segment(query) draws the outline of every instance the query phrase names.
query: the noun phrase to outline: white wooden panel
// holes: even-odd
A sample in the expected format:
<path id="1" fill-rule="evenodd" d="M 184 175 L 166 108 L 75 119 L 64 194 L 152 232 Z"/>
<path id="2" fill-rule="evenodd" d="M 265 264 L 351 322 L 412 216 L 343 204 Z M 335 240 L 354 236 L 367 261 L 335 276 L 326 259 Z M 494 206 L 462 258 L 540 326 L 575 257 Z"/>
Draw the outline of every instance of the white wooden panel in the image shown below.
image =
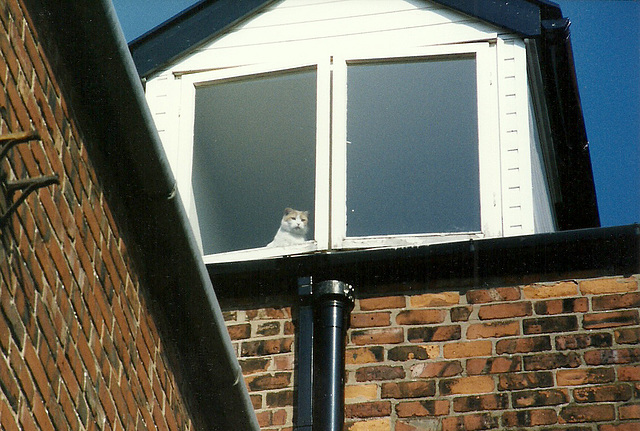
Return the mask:
<path id="1" fill-rule="evenodd" d="M 530 137 L 531 145 L 532 183 L 533 195 L 535 233 L 552 232 L 556 230 L 554 219 L 555 219 L 550 192 L 544 166 L 544 160 L 534 112 L 533 103 L 530 97 L 529 102 L 529 119 L 531 138 Z"/>

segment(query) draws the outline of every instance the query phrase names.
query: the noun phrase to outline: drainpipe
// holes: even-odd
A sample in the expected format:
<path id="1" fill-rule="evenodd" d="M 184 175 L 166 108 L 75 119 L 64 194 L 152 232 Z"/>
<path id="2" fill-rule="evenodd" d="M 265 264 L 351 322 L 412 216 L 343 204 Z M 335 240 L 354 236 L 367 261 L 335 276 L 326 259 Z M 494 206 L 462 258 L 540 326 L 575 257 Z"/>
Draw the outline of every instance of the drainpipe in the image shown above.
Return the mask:
<path id="1" fill-rule="evenodd" d="M 313 343 L 314 352 L 313 357 L 313 431 L 339 431 L 343 429 L 344 419 L 344 387 L 345 365 L 345 339 L 350 313 L 354 305 L 354 292 L 351 286 L 343 282 L 335 280 L 320 282 L 313 290 L 313 312 L 314 316 Z"/>

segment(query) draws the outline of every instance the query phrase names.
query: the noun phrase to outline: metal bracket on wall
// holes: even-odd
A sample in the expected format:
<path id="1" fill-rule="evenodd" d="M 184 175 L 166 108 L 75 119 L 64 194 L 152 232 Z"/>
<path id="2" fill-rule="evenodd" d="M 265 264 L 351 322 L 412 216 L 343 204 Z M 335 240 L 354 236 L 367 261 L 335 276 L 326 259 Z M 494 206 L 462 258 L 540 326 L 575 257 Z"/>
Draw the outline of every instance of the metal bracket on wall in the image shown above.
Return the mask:
<path id="1" fill-rule="evenodd" d="M 0 182 L 1 202 L 3 207 L 9 205 L 0 216 L 0 229 L 4 228 L 10 217 L 27 198 L 30 194 L 40 188 L 59 183 L 58 175 L 52 175 L 9 181 L 5 173 L 0 173 Z M 0 136 L 0 163 L 13 147 L 19 144 L 41 139 L 36 133 L 31 131 L 29 132 L 20 132 Z M 16 200 L 12 202 L 15 191 L 21 191 L 20 195 Z"/>

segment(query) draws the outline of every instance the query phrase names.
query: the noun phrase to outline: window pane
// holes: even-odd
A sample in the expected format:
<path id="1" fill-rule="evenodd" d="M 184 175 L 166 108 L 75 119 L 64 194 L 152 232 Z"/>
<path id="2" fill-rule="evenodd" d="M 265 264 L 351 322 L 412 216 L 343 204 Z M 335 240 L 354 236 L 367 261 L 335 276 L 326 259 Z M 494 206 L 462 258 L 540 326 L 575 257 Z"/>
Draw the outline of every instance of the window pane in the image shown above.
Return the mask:
<path id="1" fill-rule="evenodd" d="M 314 206 L 316 110 L 316 70 L 306 70 L 218 83 L 198 88 L 196 92 L 192 183 L 204 253 L 208 254 L 266 246 L 274 237 L 286 206 L 308 211 L 313 216 Z M 311 219 L 307 239 L 313 239 L 313 227 Z"/>
<path id="2" fill-rule="evenodd" d="M 347 236 L 356 236 L 471 231 L 480 231 L 480 222 L 477 101 L 475 58 L 450 59 L 354 64 L 348 66 L 347 147 Z"/>

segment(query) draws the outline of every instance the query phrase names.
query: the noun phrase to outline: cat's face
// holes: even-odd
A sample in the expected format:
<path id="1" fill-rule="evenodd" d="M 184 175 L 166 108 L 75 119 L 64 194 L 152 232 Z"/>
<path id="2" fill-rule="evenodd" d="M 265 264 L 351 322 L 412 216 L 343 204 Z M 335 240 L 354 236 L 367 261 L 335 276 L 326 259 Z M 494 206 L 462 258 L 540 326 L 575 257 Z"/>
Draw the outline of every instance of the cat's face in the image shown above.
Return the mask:
<path id="1" fill-rule="evenodd" d="M 281 222 L 282 229 L 296 235 L 302 235 L 306 234 L 308 227 L 308 211 L 301 211 L 289 208 L 286 208 Z"/>

